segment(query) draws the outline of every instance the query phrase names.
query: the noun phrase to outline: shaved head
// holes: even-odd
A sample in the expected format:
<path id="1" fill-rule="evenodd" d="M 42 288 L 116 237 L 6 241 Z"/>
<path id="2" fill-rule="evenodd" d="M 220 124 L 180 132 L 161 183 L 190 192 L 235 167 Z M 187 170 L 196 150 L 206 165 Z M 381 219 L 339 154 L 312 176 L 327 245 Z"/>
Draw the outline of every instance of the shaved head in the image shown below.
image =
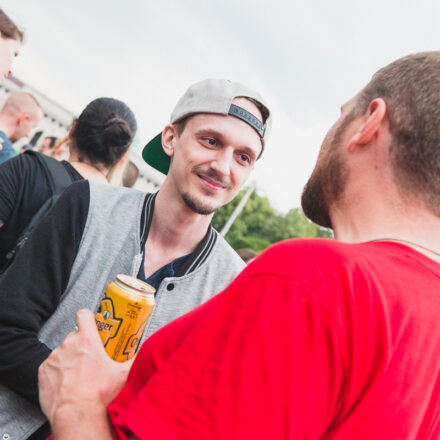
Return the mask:
<path id="1" fill-rule="evenodd" d="M 25 92 L 17 92 L 11 94 L 7 99 L 4 104 L 2 111 L 10 116 L 17 116 L 23 113 L 27 113 L 31 118 L 36 119 L 40 119 L 41 115 L 41 107 L 37 100 L 30 94 Z"/>
<path id="2" fill-rule="evenodd" d="M 2 122 L 2 128 L 5 133 L 7 132 L 9 139 L 13 142 L 25 137 L 29 137 L 31 130 L 37 126 L 42 116 L 42 110 L 40 105 L 36 99 L 31 94 L 24 92 L 17 92 L 11 94 L 7 99 L 0 113 L 0 119 Z"/>

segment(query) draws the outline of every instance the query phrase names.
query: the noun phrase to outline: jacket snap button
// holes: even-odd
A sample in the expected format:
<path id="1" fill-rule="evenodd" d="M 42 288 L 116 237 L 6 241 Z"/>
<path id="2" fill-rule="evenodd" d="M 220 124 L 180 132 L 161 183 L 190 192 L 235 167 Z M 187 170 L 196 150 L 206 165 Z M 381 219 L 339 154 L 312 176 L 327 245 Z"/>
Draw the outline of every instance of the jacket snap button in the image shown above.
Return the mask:
<path id="1" fill-rule="evenodd" d="M 167 286 L 167 290 L 169 291 L 173 290 L 175 286 L 174 285 L 173 283 L 169 283 Z"/>
<path id="2" fill-rule="evenodd" d="M 10 440 L 10 435 L 8 433 L 4 433 L 6 434 L 3 434 L 2 439 L 5 440 Z"/>

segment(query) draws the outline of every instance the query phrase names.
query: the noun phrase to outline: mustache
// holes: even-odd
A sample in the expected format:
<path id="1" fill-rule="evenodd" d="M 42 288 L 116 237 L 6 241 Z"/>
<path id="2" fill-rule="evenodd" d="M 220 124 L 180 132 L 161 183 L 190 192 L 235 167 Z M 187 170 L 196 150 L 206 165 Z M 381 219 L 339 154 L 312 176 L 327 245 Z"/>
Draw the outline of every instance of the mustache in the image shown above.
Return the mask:
<path id="1" fill-rule="evenodd" d="M 228 178 L 224 178 L 217 172 L 211 168 L 205 169 L 201 166 L 197 166 L 193 168 L 193 172 L 201 176 L 206 177 L 212 180 L 221 185 L 225 188 L 228 189 L 232 187 L 232 183 L 231 182 Z"/>

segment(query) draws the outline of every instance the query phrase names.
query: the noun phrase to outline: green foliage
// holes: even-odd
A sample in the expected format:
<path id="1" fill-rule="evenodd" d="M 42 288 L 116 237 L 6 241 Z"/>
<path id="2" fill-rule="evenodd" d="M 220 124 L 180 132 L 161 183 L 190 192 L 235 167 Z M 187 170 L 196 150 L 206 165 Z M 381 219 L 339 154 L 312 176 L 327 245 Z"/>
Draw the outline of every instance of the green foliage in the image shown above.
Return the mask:
<path id="1" fill-rule="evenodd" d="M 309 221 L 303 214 L 301 208 L 296 208 L 292 209 L 285 214 L 278 213 L 271 206 L 269 200 L 265 197 L 259 195 L 254 191 L 244 208 L 235 221 L 226 235 L 226 239 L 234 249 L 249 247 L 259 252 L 276 242 L 290 238 L 311 237 L 315 237 L 332 238 L 332 231 L 321 228 Z M 246 191 L 242 190 L 233 201 L 218 210 L 214 216 L 213 221 L 213 226 L 220 232 L 244 195 Z"/>
<path id="2" fill-rule="evenodd" d="M 250 236 L 246 237 L 239 236 L 230 240 L 231 246 L 235 249 L 250 248 L 254 250 L 259 253 L 271 245 L 272 243 L 268 240 L 264 238 L 254 237 Z"/>

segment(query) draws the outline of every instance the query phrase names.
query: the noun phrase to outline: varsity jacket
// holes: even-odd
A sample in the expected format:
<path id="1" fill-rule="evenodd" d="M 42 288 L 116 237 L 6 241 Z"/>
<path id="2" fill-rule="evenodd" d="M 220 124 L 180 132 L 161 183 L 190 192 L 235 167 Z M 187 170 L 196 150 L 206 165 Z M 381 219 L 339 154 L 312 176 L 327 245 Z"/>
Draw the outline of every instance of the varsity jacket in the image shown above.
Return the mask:
<path id="1" fill-rule="evenodd" d="M 80 308 L 87 308 L 95 312 L 106 287 L 119 273 L 137 276 L 142 259 L 142 252 L 146 241 L 154 207 L 154 195 L 87 181 L 82 181 L 73 184 L 63 193 L 50 213 L 38 226 L 11 266 L 0 279 L 0 435 L 11 440 L 25 440 L 44 423 L 45 419 L 38 406 L 37 381 L 38 367 L 75 327 L 75 315 Z M 235 252 L 211 226 L 205 237 L 194 252 L 187 258 L 177 277 L 164 278 L 156 293 L 156 304 L 148 321 L 141 343 L 159 328 L 197 306 L 225 288 L 245 265 Z"/>

